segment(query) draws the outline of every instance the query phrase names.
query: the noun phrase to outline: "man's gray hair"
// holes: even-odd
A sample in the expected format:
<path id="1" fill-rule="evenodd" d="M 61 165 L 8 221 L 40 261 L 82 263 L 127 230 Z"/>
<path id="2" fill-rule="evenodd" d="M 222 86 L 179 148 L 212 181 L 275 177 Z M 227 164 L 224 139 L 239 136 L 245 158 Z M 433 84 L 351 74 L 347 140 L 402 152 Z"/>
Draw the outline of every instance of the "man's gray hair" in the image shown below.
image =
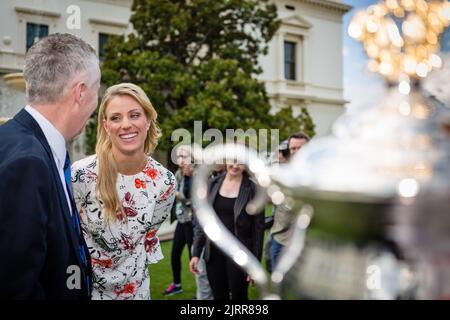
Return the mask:
<path id="1" fill-rule="evenodd" d="M 26 92 L 28 103 L 45 104 L 54 103 L 60 100 L 66 93 L 74 77 L 80 73 L 84 73 L 89 86 L 92 86 L 99 77 L 98 70 L 99 61 L 95 51 L 92 47 L 81 39 L 71 34 L 63 34 L 58 33 L 52 34 L 33 45 L 27 53 L 25 63 L 24 72 L 24 76 L 26 83 Z"/>

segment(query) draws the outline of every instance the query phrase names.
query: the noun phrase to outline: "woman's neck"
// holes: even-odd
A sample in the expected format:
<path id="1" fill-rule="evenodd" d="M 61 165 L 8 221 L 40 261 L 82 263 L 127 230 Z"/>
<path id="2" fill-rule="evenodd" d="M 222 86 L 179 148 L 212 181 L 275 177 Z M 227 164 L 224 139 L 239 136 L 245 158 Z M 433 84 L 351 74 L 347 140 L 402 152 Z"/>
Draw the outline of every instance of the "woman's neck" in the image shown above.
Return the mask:
<path id="1" fill-rule="evenodd" d="M 124 154 L 120 152 L 113 148 L 112 153 L 117 166 L 118 172 L 124 175 L 133 175 L 138 173 L 142 171 L 145 167 L 147 163 L 147 155 L 143 152 L 138 152 L 134 154 L 130 155 Z"/>
<path id="2" fill-rule="evenodd" d="M 219 193 L 221 196 L 230 198 L 234 198 L 238 197 L 239 193 L 239 191 L 242 179 L 242 175 L 234 176 L 232 176 L 227 173 L 223 182 L 220 188 Z"/>
<path id="3" fill-rule="evenodd" d="M 243 175 L 231 175 L 227 173 L 225 179 L 226 180 L 229 182 L 234 182 L 236 183 L 241 181 L 243 177 Z"/>

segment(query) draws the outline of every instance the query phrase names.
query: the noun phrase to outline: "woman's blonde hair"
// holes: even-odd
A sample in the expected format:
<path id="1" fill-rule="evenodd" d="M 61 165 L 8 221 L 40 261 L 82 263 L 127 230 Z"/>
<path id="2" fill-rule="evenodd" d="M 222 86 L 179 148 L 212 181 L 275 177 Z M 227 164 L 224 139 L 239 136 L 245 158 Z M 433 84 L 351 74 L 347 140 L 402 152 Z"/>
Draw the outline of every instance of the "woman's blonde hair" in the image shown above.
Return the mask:
<path id="1" fill-rule="evenodd" d="M 122 83 L 109 87 L 106 91 L 101 102 L 98 115 L 98 122 L 96 150 L 98 165 L 98 173 L 96 189 L 98 199 L 102 201 L 103 205 L 103 211 L 105 222 L 111 220 L 115 222 L 118 214 L 125 218 L 124 210 L 117 192 L 116 187 L 118 172 L 116 163 L 112 153 L 112 143 L 104 127 L 104 121 L 106 121 L 106 111 L 109 101 L 116 96 L 129 96 L 135 99 L 140 105 L 143 108 L 150 125 L 144 145 L 144 150 L 145 154 L 150 154 L 154 151 L 161 133 L 156 121 L 157 117 L 157 113 L 146 94 L 139 86 L 129 83 Z"/>

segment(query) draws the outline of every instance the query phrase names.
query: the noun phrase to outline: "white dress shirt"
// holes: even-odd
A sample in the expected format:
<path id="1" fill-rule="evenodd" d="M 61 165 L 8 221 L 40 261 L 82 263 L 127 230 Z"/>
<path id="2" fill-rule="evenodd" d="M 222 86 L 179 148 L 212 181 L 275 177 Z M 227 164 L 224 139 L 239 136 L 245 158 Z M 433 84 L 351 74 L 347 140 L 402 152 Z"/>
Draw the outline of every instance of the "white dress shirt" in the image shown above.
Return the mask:
<path id="1" fill-rule="evenodd" d="M 64 167 L 66 155 L 66 143 L 64 138 L 62 134 L 54 127 L 52 123 L 47 120 L 42 114 L 31 106 L 27 105 L 25 109 L 34 119 L 39 125 L 44 134 L 49 145 L 52 151 L 54 160 L 57 168 L 67 201 L 71 215 L 72 211 L 70 199 L 67 189 L 65 179 L 64 171 Z"/>

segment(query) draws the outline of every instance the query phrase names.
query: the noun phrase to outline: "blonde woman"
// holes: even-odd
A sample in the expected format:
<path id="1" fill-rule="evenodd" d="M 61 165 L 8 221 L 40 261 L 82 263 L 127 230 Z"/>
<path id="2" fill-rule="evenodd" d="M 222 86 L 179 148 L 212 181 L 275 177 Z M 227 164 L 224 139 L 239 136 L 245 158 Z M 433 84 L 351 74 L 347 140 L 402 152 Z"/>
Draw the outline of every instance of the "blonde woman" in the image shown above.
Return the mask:
<path id="1" fill-rule="evenodd" d="M 163 258 L 159 242 L 156 233 L 170 212 L 176 191 L 176 181 L 173 174 L 148 155 L 155 149 L 159 135 L 159 129 L 156 122 L 157 114 L 150 101 L 143 90 L 134 84 L 122 83 L 108 88 L 103 98 L 99 109 L 96 154 L 76 162 L 72 166 L 72 179 L 74 196 L 84 234 L 91 256 L 94 277 L 92 299 L 150 299 L 150 278 L 147 267 L 148 263 L 156 263 Z"/>

